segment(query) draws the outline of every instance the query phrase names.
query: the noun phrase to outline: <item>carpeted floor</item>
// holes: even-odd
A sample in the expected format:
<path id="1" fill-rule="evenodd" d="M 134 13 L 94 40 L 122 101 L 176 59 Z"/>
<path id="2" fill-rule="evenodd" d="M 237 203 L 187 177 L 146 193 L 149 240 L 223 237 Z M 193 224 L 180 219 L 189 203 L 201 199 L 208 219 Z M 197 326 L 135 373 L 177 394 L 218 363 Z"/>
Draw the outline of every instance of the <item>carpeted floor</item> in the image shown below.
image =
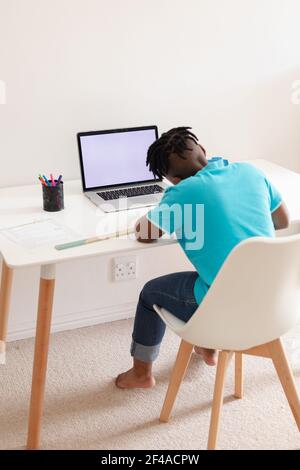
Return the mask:
<path id="1" fill-rule="evenodd" d="M 205 449 L 207 439 L 215 369 L 206 367 L 200 358 L 194 355 L 174 409 L 173 417 L 169 424 L 159 424 L 158 419 L 180 339 L 167 332 L 155 370 L 157 385 L 153 390 L 121 391 L 114 386 L 114 378 L 120 372 L 129 368 L 131 361 L 128 351 L 130 343 L 132 319 L 52 335 L 48 371 L 42 439 L 44 449 L 177 449 Z M 231 364 L 227 381 L 219 442 L 219 449 L 300 449 L 300 436 L 284 395 L 269 360 L 246 357 L 245 362 L 245 399 L 239 400 L 233 399 L 233 368 Z M 20 448 L 25 444 L 34 341 L 30 339 L 8 344 L 7 366 L 0 366 L 0 449 Z M 300 391 L 300 356 L 299 352 L 300 326 L 284 339 Z"/>

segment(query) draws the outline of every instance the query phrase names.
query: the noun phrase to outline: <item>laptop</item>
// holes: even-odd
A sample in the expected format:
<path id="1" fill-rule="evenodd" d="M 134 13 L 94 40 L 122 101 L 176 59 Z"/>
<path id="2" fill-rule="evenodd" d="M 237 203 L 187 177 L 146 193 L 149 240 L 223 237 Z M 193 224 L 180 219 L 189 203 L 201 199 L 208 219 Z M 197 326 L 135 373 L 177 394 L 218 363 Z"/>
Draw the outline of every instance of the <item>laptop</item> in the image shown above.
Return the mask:
<path id="1" fill-rule="evenodd" d="M 105 212 L 112 212 L 156 205 L 160 200 L 167 185 L 160 179 L 156 178 L 146 165 L 147 152 L 150 146 L 158 137 L 158 131 L 157 126 L 142 127 L 78 133 L 77 135 L 83 191 L 88 198 Z"/>

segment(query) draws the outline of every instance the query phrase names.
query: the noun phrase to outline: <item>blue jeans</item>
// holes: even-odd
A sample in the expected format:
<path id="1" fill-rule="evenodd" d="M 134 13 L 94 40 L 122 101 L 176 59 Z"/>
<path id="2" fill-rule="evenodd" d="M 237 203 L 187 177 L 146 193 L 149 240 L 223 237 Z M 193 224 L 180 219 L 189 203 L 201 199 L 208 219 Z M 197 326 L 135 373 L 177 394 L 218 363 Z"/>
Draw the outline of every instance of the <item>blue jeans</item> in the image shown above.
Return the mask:
<path id="1" fill-rule="evenodd" d="M 146 283 L 140 294 L 139 301 L 137 307 L 132 338 L 131 354 L 134 358 L 147 363 L 152 362 L 156 359 L 159 353 L 160 345 L 164 335 L 166 327 L 165 324 L 153 308 L 154 304 L 166 309 L 183 321 L 186 322 L 190 319 L 197 309 L 198 305 L 194 296 L 194 285 L 198 276 L 198 272 L 181 272 L 160 277 Z"/>

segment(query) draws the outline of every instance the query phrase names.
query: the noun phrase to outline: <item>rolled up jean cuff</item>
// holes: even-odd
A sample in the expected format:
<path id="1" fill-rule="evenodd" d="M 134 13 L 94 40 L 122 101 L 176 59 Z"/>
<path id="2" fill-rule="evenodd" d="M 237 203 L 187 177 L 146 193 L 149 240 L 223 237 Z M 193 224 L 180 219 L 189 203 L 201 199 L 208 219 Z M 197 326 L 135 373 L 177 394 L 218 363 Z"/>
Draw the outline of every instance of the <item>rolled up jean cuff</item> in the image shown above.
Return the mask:
<path id="1" fill-rule="evenodd" d="M 146 363 L 154 362 L 157 357 L 158 357 L 160 348 L 160 344 L 152 346 L 145 346 L 136 342 L 132 339 L 131 348 L 131 356 L 132 356 L 136 359 Z"/>

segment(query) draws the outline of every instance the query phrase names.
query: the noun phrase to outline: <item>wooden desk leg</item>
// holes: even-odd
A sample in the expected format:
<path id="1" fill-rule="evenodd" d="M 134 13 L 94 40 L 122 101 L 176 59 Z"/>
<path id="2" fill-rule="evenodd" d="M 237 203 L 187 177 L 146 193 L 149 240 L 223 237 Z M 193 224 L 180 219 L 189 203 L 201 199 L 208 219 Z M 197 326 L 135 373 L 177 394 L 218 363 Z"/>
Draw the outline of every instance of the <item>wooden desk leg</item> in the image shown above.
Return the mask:
<path id="1" fill-rule="evenodd" d="M 52 312 L 55 282 L 55 265 L 41 266 L 41 273 L 39 295 L 38 312 L 36 332 L 34 360 L 29 418 L 27 445 L 27 450 L 37 450 L 40 446 L 41 423 L 43 412 L 47 365 Z"/>
<path id="2" fill-rule="evenodd" d="M 2 270 L 0 292 L 0 364 L 5 362 L 5 352 L 6 348 L 5 344 L 7 333 L 8 318 L 10 301 L 13 276 L 13 270 L 7 266 L 7 265 L 3 259 L 2 264 Z"/>

